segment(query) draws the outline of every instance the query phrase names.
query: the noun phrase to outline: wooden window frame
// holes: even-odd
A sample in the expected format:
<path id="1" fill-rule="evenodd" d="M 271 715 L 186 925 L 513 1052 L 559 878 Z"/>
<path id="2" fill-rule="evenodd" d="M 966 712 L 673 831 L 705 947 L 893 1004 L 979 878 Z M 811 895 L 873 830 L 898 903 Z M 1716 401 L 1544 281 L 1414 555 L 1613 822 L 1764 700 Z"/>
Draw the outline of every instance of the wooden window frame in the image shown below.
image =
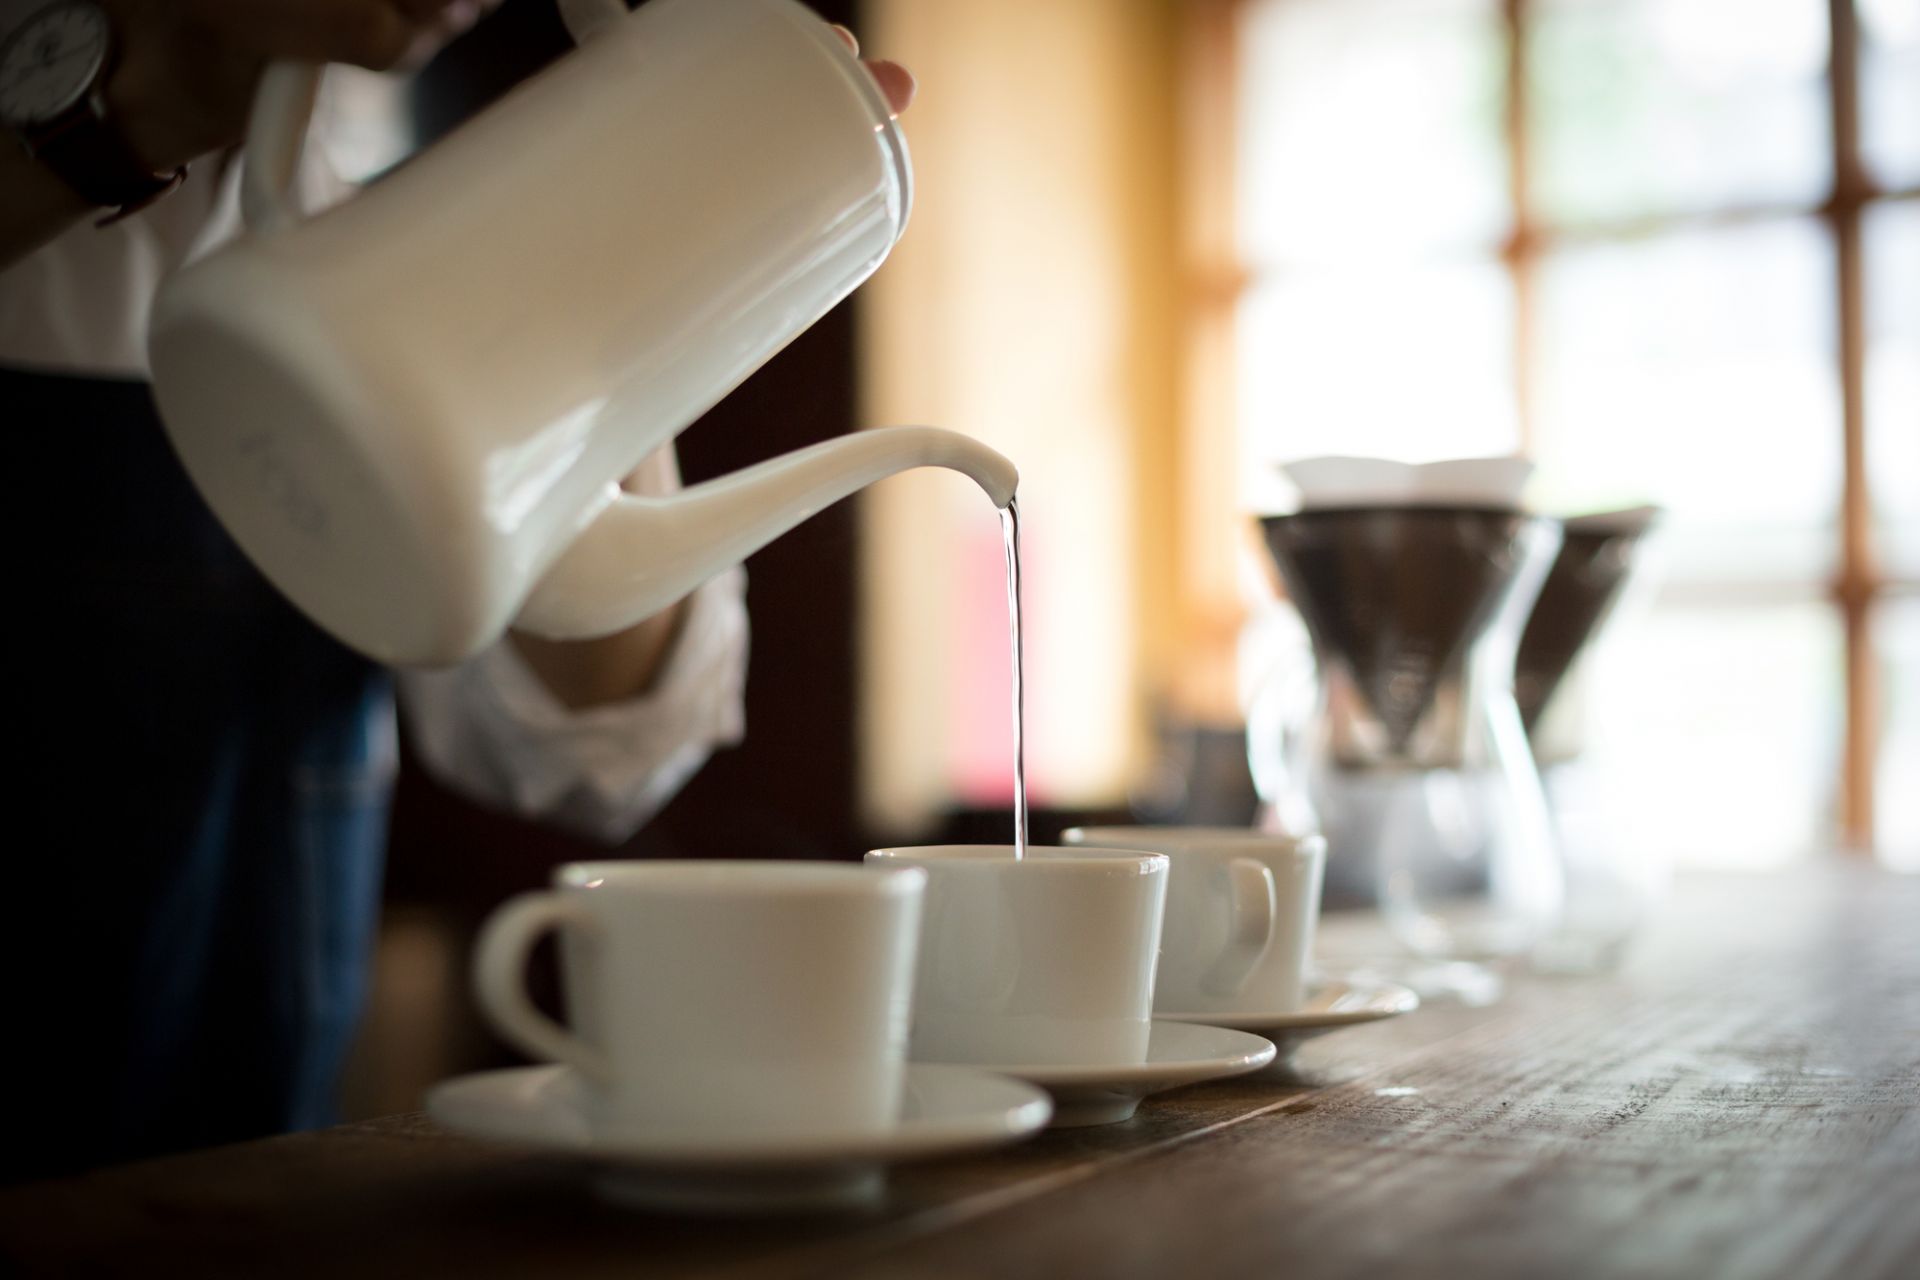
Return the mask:
<path id="1" fill-rule="evenodd" d="M 1828 0 L 1830 52 L 1827 74 L 1834 179 L 1825 199 L 1816 205 L 1758 206 L 1666 215 L 1581 228 L 1577 235 L 1602 238 L 1674 226 L 1740 222 L 1791 216 L 1817 217 L 1827 226 L 1834 246 L 1838 382 L 1841 394 L 1843 467 L 1838 516 L 1838 556 L 1826 593 L 1840 613 L 1844 645 L 1844 734 L 1838 793 L 1838 835 L 1846 849 L 1870 855 L 1875 845 L 1875 779 L 1881 738 L 1878 656 L 1873 630 L 1875 608 L 1890 597 L 1920 594 L 1920 582 L 1885 576 L 1876 557 L 1866 443 L 1866 315 L 1862 230 L 1869 209 L 1886 202 L 1920 200 L 1920 187 L 1880 190 L 1864 164 L 1859 147 L 1859 22 L 1854 0 Z M 1183 145 L 1188 149 L 1185 248 L 1190 332 L 1228 330 L 1252 276 L 1239 256 L 1234 214 L 1239 22 L 1252 0 L 1198 0 L 1187 8 Z M 1506 45 L 1504 122 L 1512 229 L 1498 251 L 1515 293 L 1514 390 L 1523 452 L 1536 442 L 1535 372 L 1539 350 L 1538 267 L 1546 251 L 1567 233 L 1541 223 L 1528 162 L 1531 141 L 1526 49 L 1537 0 L 1498 0 Z M 1234 386 L 1231 344 L 1189 351 L 1186 377 L 1193 385 Z M 1188 418 L 1189 460 L 1217 459 L 1236 432 L 1235 424 Z M 1188 616 L 1219 614 L 1220 602 L 1189 598 Z M 1189 548 L 1189 560 L 1203 557 L 1205 549 Z"/>

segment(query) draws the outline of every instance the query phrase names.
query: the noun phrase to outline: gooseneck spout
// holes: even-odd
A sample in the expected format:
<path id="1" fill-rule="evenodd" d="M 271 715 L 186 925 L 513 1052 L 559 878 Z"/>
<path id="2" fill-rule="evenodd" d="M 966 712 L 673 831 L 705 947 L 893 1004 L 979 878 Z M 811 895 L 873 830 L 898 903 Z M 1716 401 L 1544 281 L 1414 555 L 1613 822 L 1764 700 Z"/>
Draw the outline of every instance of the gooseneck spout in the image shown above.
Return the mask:
<path id="1" fill-rule="evenodd" d="M 935 465 L 964 473 L 981 486 L 996 507 L 1005 507 L 1015 494 L 1019 473 L 1005 457 L 961 434 L 937 428 L 913 426 L 869 430 L 817 444 L 662 498 L 619 493 L 590 523 L 543 578 L 514 624 L 534 633 L 558 639 L 602 636 L 632 625 L 674 603 L 710 577 L 738 563 L 775 538 L 835 502 L 876 481 L 908 469 Z"/>

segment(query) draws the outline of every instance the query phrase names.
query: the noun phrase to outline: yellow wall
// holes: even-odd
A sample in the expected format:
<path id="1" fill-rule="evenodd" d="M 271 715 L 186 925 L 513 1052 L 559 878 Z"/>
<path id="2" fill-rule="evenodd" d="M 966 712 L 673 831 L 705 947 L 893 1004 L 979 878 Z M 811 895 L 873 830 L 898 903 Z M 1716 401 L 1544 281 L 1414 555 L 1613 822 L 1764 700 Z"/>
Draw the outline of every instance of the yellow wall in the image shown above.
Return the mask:
<path id="1" fill-rule="evenodd" d="M 1115 802 L 1142 761 L 1148 700 L 1162 687 L 1177 624 L 1176 578 L 1181 536 L 1174 108 L 1180 5 L 1176 0 L 874 0 L 862 33 L 868 52 L 904 61 L 919 76 L 920 96 L 904 119 L 916 167 L 916 209 L 901 245 L 860 297 L 866 423 L 926 422 L 966 431 L 1005 453 L 1022 469 L 1021 506 L 1029 545 L 1046 558 L 1027 645 L 1030 774 L 1058 805 Z M 926 472 L 881 484 L 863 498 L 862 786 L 870 818 L 898 830 L 926 821 L 949 802 L 950 698 L 957 561 L 998 539 L 993 514 L 978 492 L 954 476 Z"/>

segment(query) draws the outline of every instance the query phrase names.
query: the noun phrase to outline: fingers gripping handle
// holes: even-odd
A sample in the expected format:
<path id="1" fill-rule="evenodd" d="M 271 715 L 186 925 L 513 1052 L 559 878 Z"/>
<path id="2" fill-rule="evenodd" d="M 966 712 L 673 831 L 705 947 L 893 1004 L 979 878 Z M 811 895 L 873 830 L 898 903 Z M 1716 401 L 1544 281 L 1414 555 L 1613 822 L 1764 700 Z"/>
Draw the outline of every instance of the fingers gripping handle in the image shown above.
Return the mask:
<path id="1" fill-rule="evenodd" d="M 1276 909 L 1275 883 L 1270 869 L 1260 860 L 1238 856 L 1225 867 L 1229 890 L 1227 944 L 1203 981 L 1203 988 L 1212 994 L 1224 996 L 1237 995 L 1265 956 L 1272 939 Z"/>
<path id="2" fill-rule="evenodd" d="M 628 9 L 624 0 L 557 0 L 557 5 L 563 24 L 576 44 L 583 43 L 607 29 L 614 23 L 628 16 Z"/>
<path id="3" fill-rule="evenodd" d="M 539 1011 L 526 993 L 524 978 L 527 957 L 540 935 L 563 925 L 592 930 L 595 920 L 577 905 L 554 893 L 521 894 L 490 916 L 476 945 L 473 974 L 474 992 L 483 1012 L 500 1035 L 536 1058 L 568 1064 L 600 1084 L 612 1083 L 613 1069 L 603 1053 Z"/>
<path id="4" fill-rule="evenodd" d="M 257 90 L 247 132 L 241 191 L 242 214 L 248 229 L 266 235 L 289 228 L 300 219 L 293 188 L 323 69 L 320 64 L 284 61 L 268 65 Z M 609 29 L 628 13 L 623 0 L 556 0 L 562 21 L 577 44 Z"/>

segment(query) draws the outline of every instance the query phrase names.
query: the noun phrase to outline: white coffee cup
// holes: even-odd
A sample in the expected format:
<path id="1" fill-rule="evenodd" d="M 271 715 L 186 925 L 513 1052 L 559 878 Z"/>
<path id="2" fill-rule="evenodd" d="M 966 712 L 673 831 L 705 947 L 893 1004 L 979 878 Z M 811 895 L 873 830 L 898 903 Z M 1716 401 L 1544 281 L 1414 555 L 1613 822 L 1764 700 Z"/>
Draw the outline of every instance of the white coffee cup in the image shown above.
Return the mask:
<path id="1" fill-rule="evenodd" d="M 657 1143 L 884 1133 L 898 1123 L 914 960 L 926 877 L 916 871 L 823 862 L 582 862 L 557 869 L 554 890 L 519 896 L 487 921 L 475 951 L 474 984 L 480 1007 L 501 1035 L 536 1057 L 568 1064 L 587 1081 L 593 1122 L 609 1134 L 638 1133 Z M 557 1025 L 532 1005 L 524 989 L 525 960 L 536 939 L 551 929 L 560 933 L 564 987 L 573 1030 Z"/>
<path id="2" fill-rule="evenodd" d="M 1134 1065 L 1145 1061 L 1168 872 L 1166 857 L 1120 850 L 1029 847 L 1025 859 L 1016 860 L 1011 846 L 929 846 L 875 850 L 866 856 L 871 865 L 922 868 L 928 875 L 927 904 L 917 970 L 910 1055 L 916 1060 L 994 1065 Z"/>
<path id="3" fill-rule="evenodd" d="M 1325 845 L 1320 835 L 1278 836 L 1240 828 L 1164 827 L 1079 827 L 1064 834 L 1068 844 L 1160 852 L 1171 860 L 1160 973 L 1153 1008 L 1166 1013 L 1283 1013 L 1300 1009 L 1320 904 Z"/>

